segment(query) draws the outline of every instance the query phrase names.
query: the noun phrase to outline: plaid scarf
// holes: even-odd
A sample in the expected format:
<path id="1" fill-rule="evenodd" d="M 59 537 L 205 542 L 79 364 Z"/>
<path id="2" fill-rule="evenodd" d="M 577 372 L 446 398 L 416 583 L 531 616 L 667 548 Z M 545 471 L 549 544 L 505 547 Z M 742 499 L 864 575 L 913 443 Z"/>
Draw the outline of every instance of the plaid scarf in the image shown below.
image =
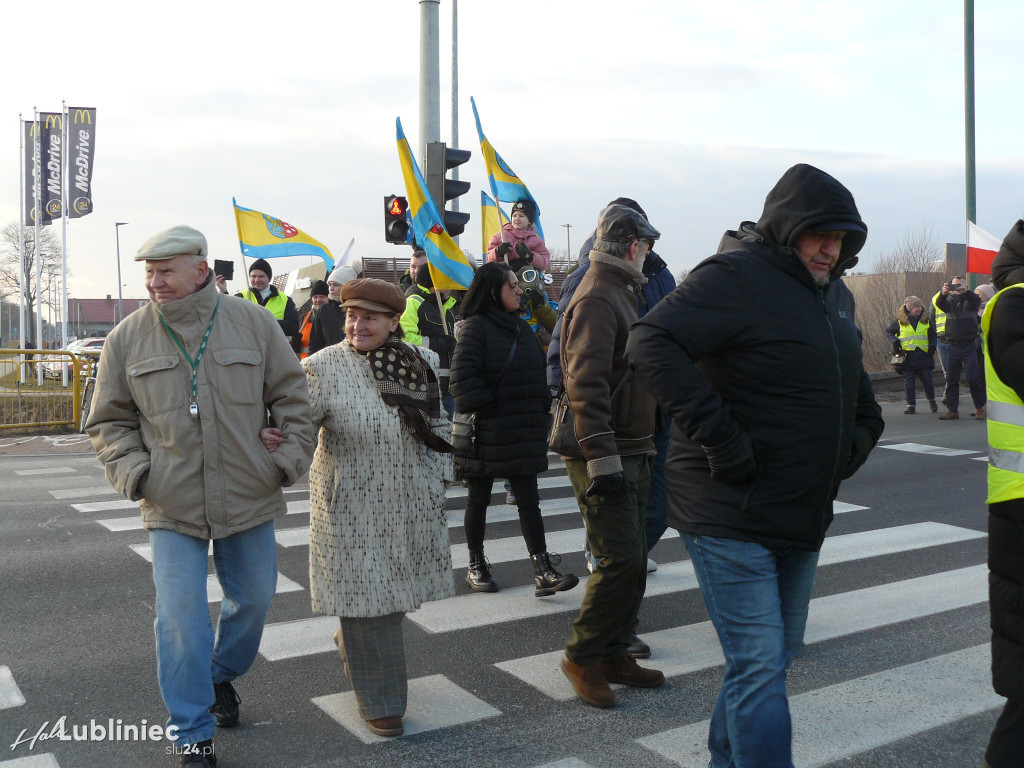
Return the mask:
<path id="1" fill-rule="evenodd" d="M 430 366 L 409 346 L 401 342 L 397 335 L 392 334 L 378 347 L 365 353 L 355 350 L 364 357 L 370 367 L 385 404 L 398 408 L 403 427 L 429 448 L 438 452 L 452 452 L 452 445 L 432 432 L 427 418 L 438 419 L 441 411 L 440 394 L 437 379 Z"/>

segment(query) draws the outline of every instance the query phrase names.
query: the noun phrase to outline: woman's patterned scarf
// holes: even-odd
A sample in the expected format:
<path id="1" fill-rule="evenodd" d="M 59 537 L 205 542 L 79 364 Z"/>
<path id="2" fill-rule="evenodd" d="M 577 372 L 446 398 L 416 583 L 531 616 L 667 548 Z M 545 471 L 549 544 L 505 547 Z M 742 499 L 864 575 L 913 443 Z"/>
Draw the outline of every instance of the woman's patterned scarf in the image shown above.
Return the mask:
<path id="1" fill-rule="evenodd" d="M 378 347 L 365 353 L 355 350 L 365 357 L 385 404 L 398 408 L 400 417 L 405 428 L 427 447 L 438 452 L 452 452 L 453 448 L 449 443 L 431 431 L 428 418 L 436 419 L 440 417 L 441 407 L 438 382 L 430 366 L 410 347 L 402 343 L 397 335 L 392 334 Z"/>

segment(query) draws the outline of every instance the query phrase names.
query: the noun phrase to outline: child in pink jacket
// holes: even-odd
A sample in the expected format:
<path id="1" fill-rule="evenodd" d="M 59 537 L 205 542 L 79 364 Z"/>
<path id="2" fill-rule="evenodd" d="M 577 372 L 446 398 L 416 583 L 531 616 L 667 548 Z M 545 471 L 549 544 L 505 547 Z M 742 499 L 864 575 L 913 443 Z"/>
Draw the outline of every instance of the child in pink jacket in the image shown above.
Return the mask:
<path id="1" fill-rule="evenodd" d="M 500 232 L 492 236 L 488 248 L 487 261 L 503 261 L 507 257 L 508 262 L 515 271 L 528 264 L 543 272 L 549 267 L 550 254 L 543 240 L 538 236 L 533 228 L 532 223 L 536 216 L 536 204 L 530 200 L 521 200 L 513 204 L 510 223 L 503 226 L 504 238 Z"/>

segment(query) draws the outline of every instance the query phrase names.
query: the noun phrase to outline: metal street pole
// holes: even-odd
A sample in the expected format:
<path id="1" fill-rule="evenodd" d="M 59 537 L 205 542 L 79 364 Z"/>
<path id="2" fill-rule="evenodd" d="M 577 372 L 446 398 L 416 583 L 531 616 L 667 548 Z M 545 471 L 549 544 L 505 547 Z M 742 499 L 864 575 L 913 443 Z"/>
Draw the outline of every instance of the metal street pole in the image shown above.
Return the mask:
<path id="1" fill-rule="evenodd" d="M 976 162 L 975 139 L 975 102 L 974 79 L 974 0 L 965 0 L 964 6 L 965 116 L 965 170 L 966 202 L 965 243 L 969 244 L 969 226 L 967 222 L 977 223 L 976 200 Z M 977 276 L 968 273 L 968 285 L 972 290 L 977 286 Z"/>
<path id="2" fill-rule="evenodd" d="M 439 0 L 420 0 L 420 48 L 419 143 L 418 152 L 422 168 L 425 164 L 427 143 L 440 141 L 439 86 Z"/>
<path id="3" fill-rule="evenodd" d="M 567 265 L 571 262 L 572 256 L 571 249 L 570 236 L 570 232 L 571 224 L 562 224 L 561 226 L 566 227 L 567 241 Z"/>
<path id="4" fill-rule="evenodd" d="M 124 316 L 123 306 L 122 287 L 121 268 L 119 248 L 119 227 L 127 224 L 127 222 L 115 222 L 115 233 L 117 253 L 118 283 L 118 294 L 119 310 L 118 323 L 122 321 Z"/>

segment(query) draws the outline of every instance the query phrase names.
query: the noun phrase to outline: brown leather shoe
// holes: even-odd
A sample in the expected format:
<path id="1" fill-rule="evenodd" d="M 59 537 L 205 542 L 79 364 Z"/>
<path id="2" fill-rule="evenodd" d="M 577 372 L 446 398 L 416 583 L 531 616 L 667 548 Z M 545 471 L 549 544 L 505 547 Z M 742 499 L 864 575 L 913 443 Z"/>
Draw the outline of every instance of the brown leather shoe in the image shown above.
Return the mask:
<path id="1" fill-rule="evenodd" d="M 614 660 L 602 662 L 600 666 L 606 680 L 610 683 L 616 683 L 634 687 L 654 688 L 662 685 L 666 679 L 663 673 L 658 670 L 641 668 L 635 659 L 629 656 L 625 656 Z"/>
<path id="2" fill-rule="evenodd" d="M 603 672 L 600 664 L 588 665 L 578 665 L 564 656 L 560 664 L 562 671 L 570 682 L 576 694 L 582 699 L 593 706 L 601 708 L 610 708 L 616 704 L 615 694 L 610 688 Z"/>
<path id="3" fill-rule="evenodd" d="M 982 407 L 976 410 L 974 417 L 977 420 L 985 420 L 987 415 L 986 407 Z"/>
<path id="4" fill-rule="evenodd" d="M 404 728 L 402 718 L 398 716 L 388 716 L 366 721 L 368 727 L 371 732 L 379 736 L 390 737 L 399 736 L 404 732 Z"/>
<path id="5" fill-rule="evenodd" d="M 941 420 L 958 420 L 960 415 L 956 412 L 948 412 L 938 417 L 940 421 Z"/>

